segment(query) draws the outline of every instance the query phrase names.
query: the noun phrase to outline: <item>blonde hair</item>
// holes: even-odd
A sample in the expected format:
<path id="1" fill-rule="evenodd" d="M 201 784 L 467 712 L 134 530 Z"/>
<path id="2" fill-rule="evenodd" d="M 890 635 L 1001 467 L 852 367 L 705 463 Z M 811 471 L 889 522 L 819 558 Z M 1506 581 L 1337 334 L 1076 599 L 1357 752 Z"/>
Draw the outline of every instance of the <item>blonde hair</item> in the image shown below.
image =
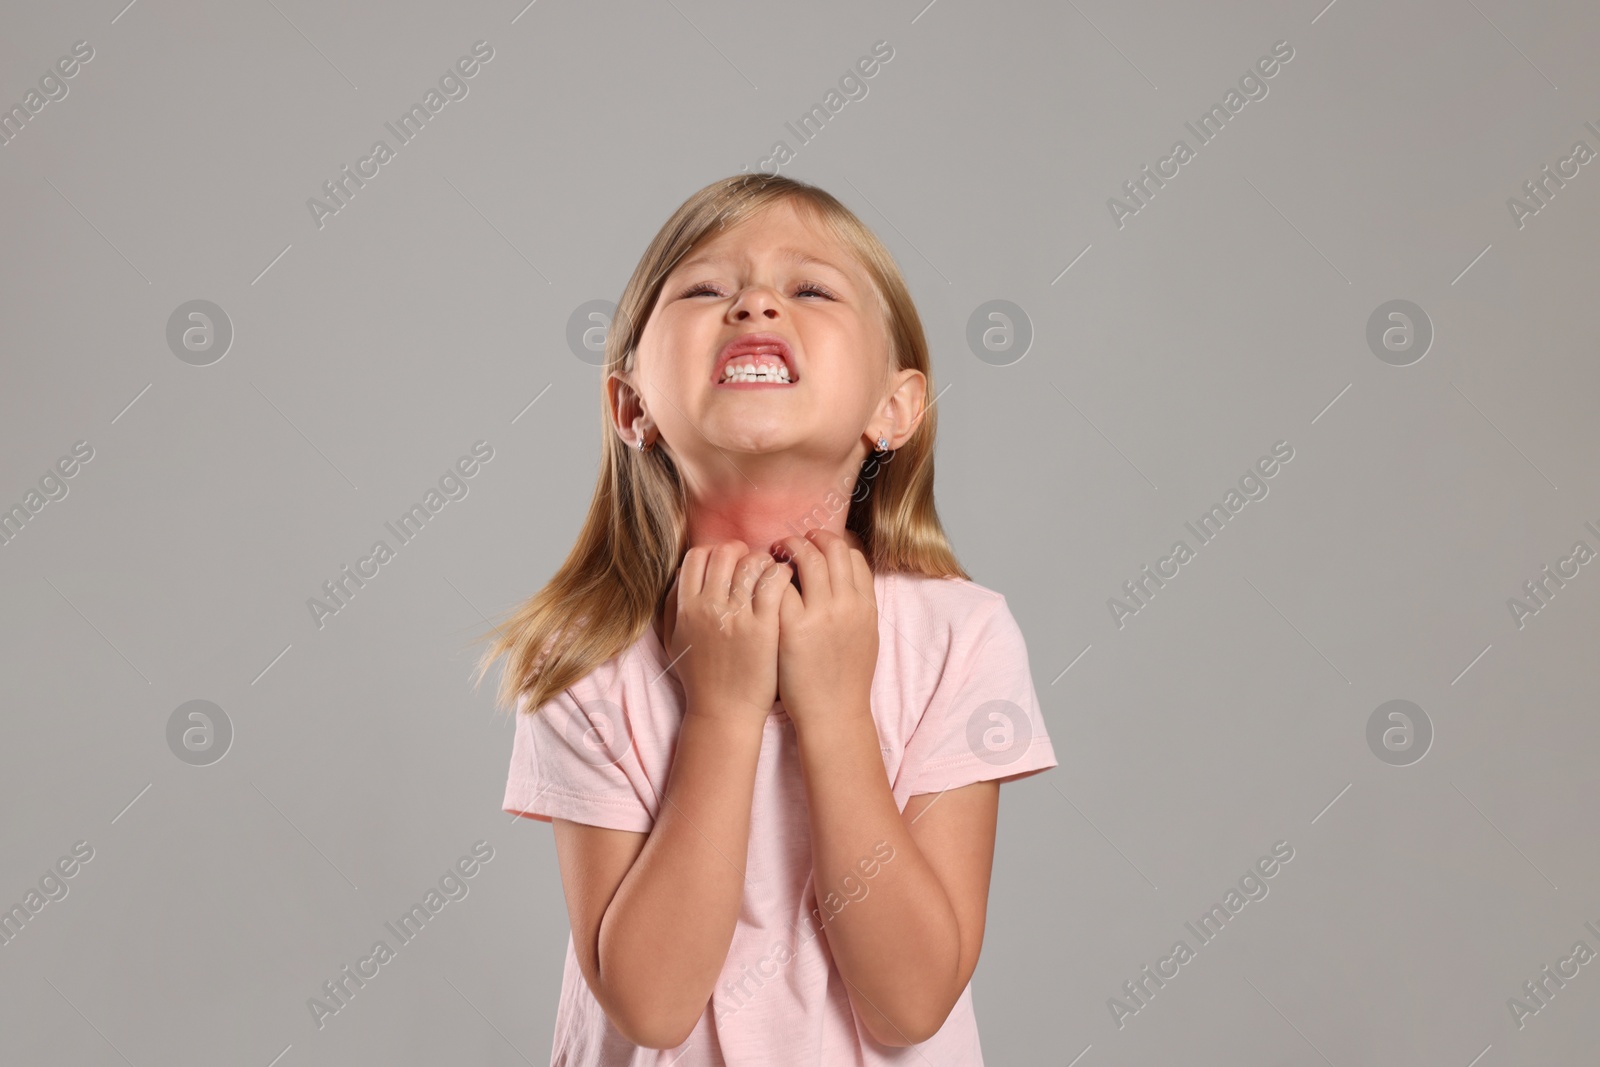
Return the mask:
<path id="1" fill-rule="evenodd" d="M 637 347 L 665 279 L 677 262 L 707 239 L 784 200 L 806 209 L 854 255 L 873 283 L 887 331 L 892 372 L 915 368 L 927 378 L 926 397 L 935 395 L 926 339 L 910 293 L 890 253 L 857 216 L 825 190 L 790 178 L 761 173 L 738 175 L 713 182 L 689 197 L 662 226 L 629 278 L 605 341 L 605 365 L 601 377 L 601 457 L 595 490 L 585 523 L 569 556 L 543 588 L 514 611 L 481 657 L 476 681 L 501 654 L 508 653 L 496 702 L 509 711 L 524 698 L 530 713 L 637 641 L 662 607 L 686 550 L 687 511 L 681 475 L 662 448 L 639 454 L 615 433 L 604 386 L 610 370 L 634 372 Z M 866 460 L 850 497 L 846 526 L 858 536 L 871 569 L 970 579 L 957 561 L 938 518 L 933 499 L 936 414 L 926 403 L 910 437 L 884 461 Z M 802 520 L 802 530 L 825 525 L 822 502 Z M 832 513 L 842 506 L 843 496 L 830 491 Z"/>

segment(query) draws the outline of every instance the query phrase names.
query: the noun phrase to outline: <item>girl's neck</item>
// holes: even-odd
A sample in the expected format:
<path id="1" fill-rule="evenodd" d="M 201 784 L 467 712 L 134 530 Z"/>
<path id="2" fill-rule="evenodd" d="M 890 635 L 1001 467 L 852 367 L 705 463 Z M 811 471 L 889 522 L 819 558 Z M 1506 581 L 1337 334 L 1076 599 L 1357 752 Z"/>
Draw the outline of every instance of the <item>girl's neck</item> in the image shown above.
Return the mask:
<path id="1" fill-rule="evenodd" d="M 860 476 L 860 463 L 849 458 L 833 476 L 810 469 L 775 471 L 758 469 L 750 473 L 724 473 L 708 484 L 689 483 L 686 505 L 686 547 L 713 546 L 732 540 L 742 540 L 751 552 L 769 553 L 777 542 L 786 538 L 803 538 L 814 529 L 826 530 L 845 539 L 853 548 L 864 550 L 859 538 L 845 527 L 852 496 Z"/>
<path id="2" fill-rule="evenodd" d="M 686 548 L 700 546 L 712 547 L 730 540 L 740 540 L 745 542 L 750 552 L 771 553 L 779 541 L 789 538 L 804 540 L 813 529 L 822 529 L 842 537 L 853 548 L 865 552 L 865 547 L 855 532 L 845 527 L 843 509 L 820 528 L 814 518 L 807 515 L 803 521 L 780 520 L 775 522 L 761 520 L 730 522 L 722 518 L 696 522 L 692 517 L 689 523 Z"/>

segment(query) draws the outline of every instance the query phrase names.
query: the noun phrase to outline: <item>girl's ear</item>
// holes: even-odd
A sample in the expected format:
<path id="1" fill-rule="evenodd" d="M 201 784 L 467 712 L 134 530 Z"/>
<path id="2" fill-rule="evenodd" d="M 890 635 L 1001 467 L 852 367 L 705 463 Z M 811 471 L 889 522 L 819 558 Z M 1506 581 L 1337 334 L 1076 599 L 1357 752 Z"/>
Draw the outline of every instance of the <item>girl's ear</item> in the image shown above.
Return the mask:
<path id="1" fill-rule="evenodd" d="M 881 427 L 880 432 L 888 439 L 891 450 L 900 446 L 914 431 L 922 416 L 925 401 L 927 381 L 926 376 L 914 368 L 908 368 L 897 373 L 891 378 L 890 390 L 880 410 L 881 418 L 888 424 Z"/>
<path id="2" fill-rule="evenodd" d="M 639 434 L 648 432 L 652 424 L 642 397 L 622 372 L 612 371 L 606 379 L 608 406 L 612 419 L 613 430 L 631 447 L 637 447 Z"/>

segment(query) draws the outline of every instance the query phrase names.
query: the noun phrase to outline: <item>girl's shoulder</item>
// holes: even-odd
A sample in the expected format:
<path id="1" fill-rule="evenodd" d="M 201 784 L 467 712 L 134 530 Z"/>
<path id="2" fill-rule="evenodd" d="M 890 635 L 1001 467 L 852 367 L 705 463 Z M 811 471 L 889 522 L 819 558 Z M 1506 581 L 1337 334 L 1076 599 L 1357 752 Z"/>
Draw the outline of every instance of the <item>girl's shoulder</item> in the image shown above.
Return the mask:
<path id="1" fill-rule="evenodd" d="M 902 668 L 918 671 L 933 670 L 941 678 L 952 661 L 977 648 L 1014 648 L 1022 643 L 1021 630 L 1003 594 L 969 579 L 927 576 L 920 573 L 895 572 L 879 598 L 879 612 L 886 625 L 880 632 L 880 645 L 885 636 L 894 643 L 917 650 L 912 656 L 896 655 L 891 662 L 899 662 Z"/>
<path id="2" fill-rule="evenodd" d="M 957 577 L 934 577 L 915 572 L 887 572 L 889 599 L 897 614 L 905 613 L 941 620 L 974 620 L 1005 606 L 1005 597 L 999 592 L 970 580 Z"/>
<path id="3" fill-rule="evenodd" d="M 655 636 L 653 628 L 647 625 L 642 635 L 618 650 L 571 683 L 560 693 L 552 697 L 552 703 L 583 706 L 596 702 L 616 703 L 625 692 L 648 688 L 649 681 L 660 668 L 659 656 L 653 653 L 651 645 L 659 646 L 659 639 Z M 526 710 L 530 693 L 525 689 L 519 697 L 518 711 Z"/>

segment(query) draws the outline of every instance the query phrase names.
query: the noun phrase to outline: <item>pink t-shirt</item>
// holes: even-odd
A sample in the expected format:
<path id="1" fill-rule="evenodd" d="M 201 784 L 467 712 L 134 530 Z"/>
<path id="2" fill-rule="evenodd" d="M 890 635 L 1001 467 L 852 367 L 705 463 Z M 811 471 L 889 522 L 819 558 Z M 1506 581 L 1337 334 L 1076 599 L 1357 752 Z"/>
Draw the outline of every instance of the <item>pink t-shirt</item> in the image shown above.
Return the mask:
<path id="1" fill-rule="evenodd" d="M 842 894 L 820 906 L 813 888 L 808 811 L 793 726 L 778 701 L 765 724 L 753 793 L 746 872 L 749 883 L 729 952 L 711 1000 L 689 1038 L 675 1050 L 648 1050 L 626 1040 L 610 1023 L 580 971 L 569 932 L 551 1067 L 712 1067 L 769 1064 L 844 1067 L 915 1064 L 919 1067 L 981 1067 L 983 1062 L 969 984 L 936 1035 L 912 1048 L 879 1045 L 857 1022 L 823 933 L 831 914 L 849 905 Z M 908 798 L 991 779 L 1012 780 L 1057 766 L 1033 685 L 1023 636 L 1002 595 L 969 581 L 889 571 L 873 575 L 879 621 L 879 654 L 869 698 L 896 807 L 903 811 Z M 529 716 L 519 705 L 503 811 L 549 822 L 552 817 L 630 831 L 650 831 L 657 813 L 684 708 L 683 690 L 653 625 L 639 640 Z M 871 879 L 860 878 L 856 900 L 871 892 Z"/>

